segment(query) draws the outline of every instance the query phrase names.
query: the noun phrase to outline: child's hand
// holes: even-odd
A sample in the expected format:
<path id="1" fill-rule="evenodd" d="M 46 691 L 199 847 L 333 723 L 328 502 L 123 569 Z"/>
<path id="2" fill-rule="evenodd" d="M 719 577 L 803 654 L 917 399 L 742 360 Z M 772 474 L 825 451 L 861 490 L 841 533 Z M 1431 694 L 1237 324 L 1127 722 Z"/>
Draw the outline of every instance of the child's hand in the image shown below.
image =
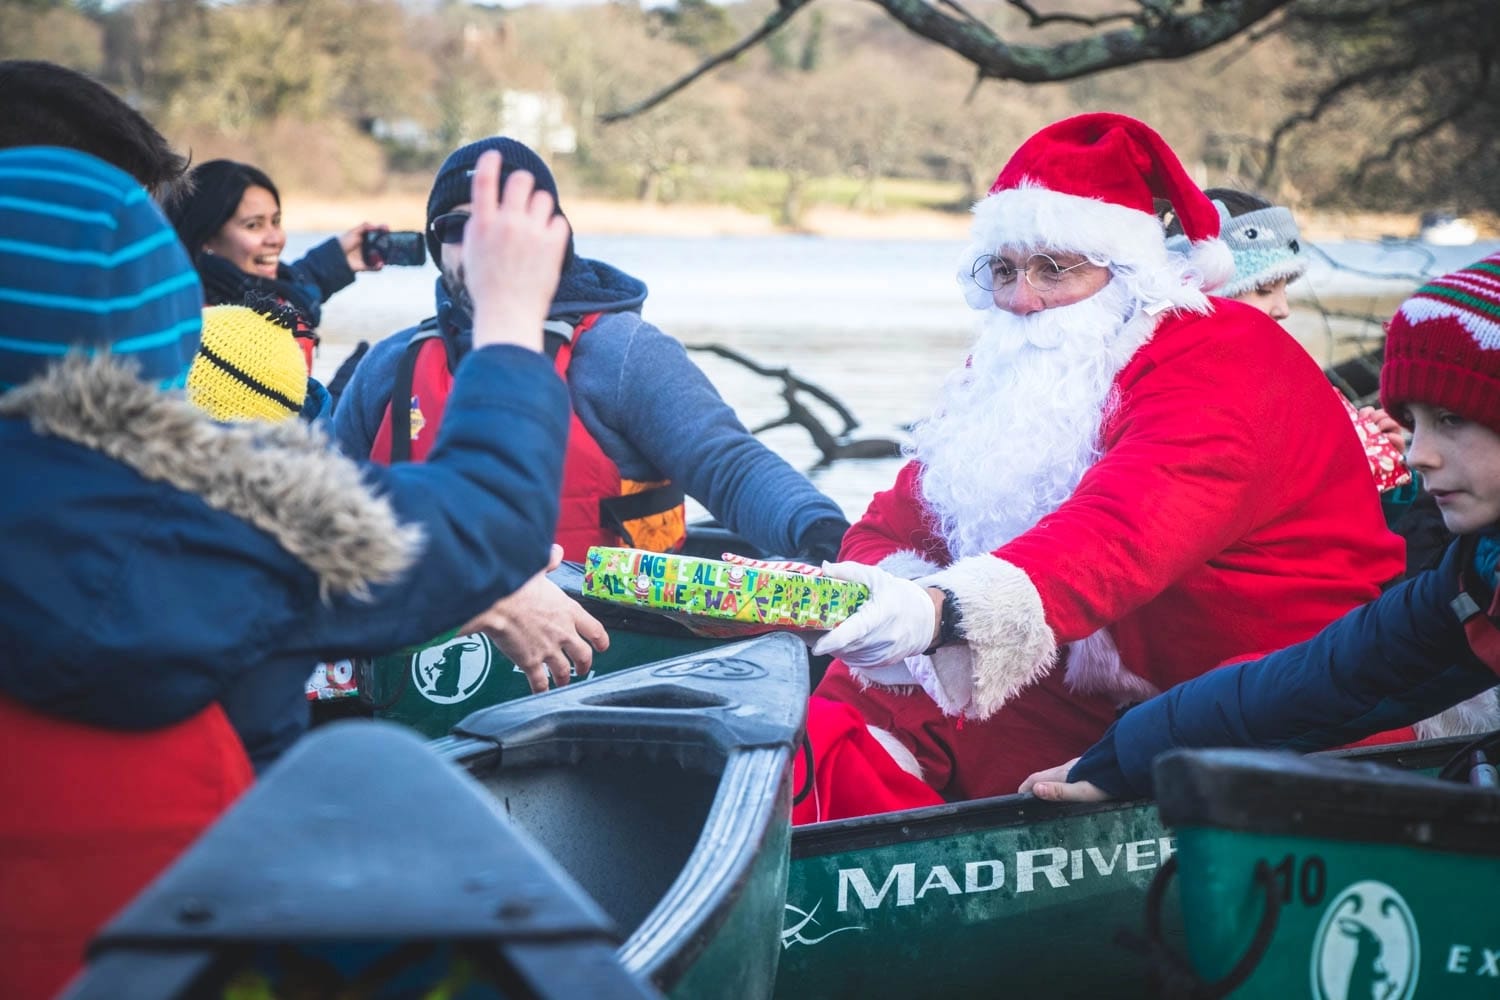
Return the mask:
<path id="1" fill-rule="evenodd" d="M 1026 778 L 1018 789 L 1019 794 L 1030 793 L 1041 799 L 1060 802 L 1096 802 L 1108 800 L 1112 797 L 1090 782 L 1068 782 L 1067 776 L 1079 758 L 1075 758 L 1065 763 L 1033 774 Z"/>
<path id="2" fill-rule="evenodd" d="M 1404 452 L 1406 448 L 1406 442 L 1404 432 L 1400 424 L 1384 410 L 1377 407 L 1367 406 L 1359 409 L 1358 414 L 1360 419 L 1373 423 L 1376 427 L 1391 443 L 1397 449 Z"/>
<path id="3" fill-rule="evenodd" d="M 531 173 L 517 170 L 507 178 L 502 199 L 498 188 L 502 156 L 496 151 L 486 151 L 476 163 L 471 184 L 471 216 L 465 228 L 462 256 L 465 284 L 473 303 L 473 343 L 476 348 L 497 344 L 512 344 L 540 351 L 542 347 L 542 330 L 559 280 L 569 232 L 566 219 L 554 213 L 554 199 L 549 192 L 537 191 Z"/>

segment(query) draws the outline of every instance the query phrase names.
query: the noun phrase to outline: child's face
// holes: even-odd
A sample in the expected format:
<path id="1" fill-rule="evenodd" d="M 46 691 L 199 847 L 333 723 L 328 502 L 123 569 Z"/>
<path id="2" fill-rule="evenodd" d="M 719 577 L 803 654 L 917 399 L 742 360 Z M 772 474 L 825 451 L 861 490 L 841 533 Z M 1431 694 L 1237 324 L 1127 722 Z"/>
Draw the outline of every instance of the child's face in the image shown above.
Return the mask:
<path id="1" fill-rule="evenodd" d="M 1408 464 L 1422 475 L 1426 489 L 1433 495 L 1449 530 L 1457 534 L 1472 533 L 1500 523 L 1500 434 L 1483 425 L 1467 420 L 1450 410 L 1425 404 L 1411 403 L 1407 408 L 1413 430 L 1412 440 L 1407 453 Z"/>
<path id="2" fill-rule="evenodd" d="M 1283 278 L 1248 291 L 1237 297 L 1237 301 L 1245 302 L 1264 312 L 1279 322 L 1285 321 L 1291 314 L 1287 293 L 1288 280 Z"/>

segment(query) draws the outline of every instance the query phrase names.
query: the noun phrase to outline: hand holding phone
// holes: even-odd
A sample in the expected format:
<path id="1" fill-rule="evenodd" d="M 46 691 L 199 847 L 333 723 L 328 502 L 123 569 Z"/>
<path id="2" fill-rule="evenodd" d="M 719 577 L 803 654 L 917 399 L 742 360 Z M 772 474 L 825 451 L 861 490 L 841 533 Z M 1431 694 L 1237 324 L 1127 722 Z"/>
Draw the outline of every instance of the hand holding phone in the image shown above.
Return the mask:
<path id="1" fill-rule="evenodd" d="M 424 234 L 416 231 L 389 231 L 372 229 L 363 233 L 361 241 L 361 251 L 364 262 L 368 267 L 374 268 L 382 265 L 399 266 L 420 266 L 426 262 L 426 246 Z"/>

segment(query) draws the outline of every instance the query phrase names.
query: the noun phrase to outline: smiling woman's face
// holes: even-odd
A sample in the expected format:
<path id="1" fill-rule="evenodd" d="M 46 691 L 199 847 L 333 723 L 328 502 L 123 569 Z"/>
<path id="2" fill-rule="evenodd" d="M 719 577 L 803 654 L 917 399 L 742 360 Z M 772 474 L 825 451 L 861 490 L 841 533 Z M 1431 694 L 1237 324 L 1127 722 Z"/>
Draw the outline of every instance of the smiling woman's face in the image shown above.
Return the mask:
<path id="1" fill-rule="evenodd" d="M 281 210 L 274 195 L 264 187 L 251 186 L 246 189 L 234 214 L 204 245 L 203 249 L 225 259 L 246 273 L 272 279 L 276 277 L 280 254 L 287 242 L 281 223 Z"/>

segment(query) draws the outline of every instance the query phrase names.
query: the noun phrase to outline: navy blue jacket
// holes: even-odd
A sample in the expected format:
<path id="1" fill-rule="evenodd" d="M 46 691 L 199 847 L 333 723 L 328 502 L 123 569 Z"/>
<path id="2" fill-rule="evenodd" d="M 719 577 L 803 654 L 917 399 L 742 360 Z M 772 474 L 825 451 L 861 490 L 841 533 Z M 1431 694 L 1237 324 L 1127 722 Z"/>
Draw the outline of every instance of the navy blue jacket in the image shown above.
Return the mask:
<path id="1" fill-rule="evenodd" d="M 1372 603 L 1353 610 L 1310 639 L 1260 659 L 1218 668 L 1127 711 L 1069 772 L 1069 781 L 1090 781 L 1118 799 L 1152 795 L 1152 763 L 1159 754 L 1177 747 L 1250 747 L 1308 752 L 1343 745 L 1379 732 L 1410 725 L 1496 685 L 1500 678 L 1472 653 L 1459 619 L 1449 603 L 1458 595 L 1461 543 L 1451 544 L 1440 565 L 1397 586 Z M 1493 595 L 1472 594 L 1485 607 Z"/>
<path id="2" fill-rule="evenodd" d="M 0 398 L 0 452 L 6 456 L 7 485 L 0 493 L 0 648 L 0 691 L 28 705 L 65 718 L 113 728 L 145 729 L 169 725 L 220 701 L 258 767 L 284 749 L 307 725 L 304 683 L 315 662 L 388 651 L 460 625 L 545 567 L 555 526 L 569 414 L 567 394 L 546 356 L 514 346 L 473 351 L 458 368 L 447 418 L 429 462 L 389 469 L 357 465 L 337 454 L 325 437 L 297 420 L 273 427 L 215 424 L 185 401 L 141 384 L 107 361 L 68 362 Z"/>

